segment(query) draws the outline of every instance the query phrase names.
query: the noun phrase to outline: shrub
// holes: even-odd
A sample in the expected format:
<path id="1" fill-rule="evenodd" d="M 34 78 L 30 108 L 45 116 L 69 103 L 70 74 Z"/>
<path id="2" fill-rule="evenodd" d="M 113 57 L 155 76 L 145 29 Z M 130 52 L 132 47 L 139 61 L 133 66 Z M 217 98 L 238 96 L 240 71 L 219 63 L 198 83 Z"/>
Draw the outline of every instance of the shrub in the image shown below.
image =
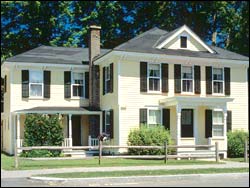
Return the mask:
<path id="1" fill-rule="evenodd" d="M 249 133 L 242 131 L 237 131 L 231 132 L 231 131 L 227 133 L 228 139 L 228 156 L 231 157 L 243 157 L 244 155 L 244 144 L 246 139 L 250 140 L 249 139 Z"/>
<path id="2" fill-rule="evenodd" d="M 62 145 L 63 137 L 63 129 L 61 124 L 60 123 L 59 119 L 59 115 L 50 115 L 52 116 L 37 114 L 27 114 L 25 121 L 24 142 L 24 146 L 60 146 Z M 24 151 L 22 155 L 22 156 L 27 157 L 51 157 L 60 156 L 61 151 L 57 151 L 53 150 L 54 151 L 42 150 L 35 150 L 31 151 Z"/>
<path id="3" fill-rule="evenodd" d="M 171 139 L 170 132 L 160 125 L 158 125 L 154 127 L 148 127 L 144 125 L 137 129 L 130 131 L 130 133 L 128 137 L 128 145 L 148 146 L 163 146 L 165 141 L 167 141 L 167 144 L 170 145 L 171 143 Z M 134 155 L 159 155 L 164 154 L 164 149 L 129 149 L 128 152 L 129 154 Z"/>

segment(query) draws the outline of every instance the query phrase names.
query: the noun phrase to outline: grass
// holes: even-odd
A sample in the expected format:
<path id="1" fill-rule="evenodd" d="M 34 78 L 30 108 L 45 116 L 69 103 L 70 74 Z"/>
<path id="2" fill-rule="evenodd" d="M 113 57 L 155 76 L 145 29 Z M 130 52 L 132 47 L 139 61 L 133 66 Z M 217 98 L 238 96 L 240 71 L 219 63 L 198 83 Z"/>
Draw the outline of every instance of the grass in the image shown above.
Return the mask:
<path id="1" fill-rule="evenodd" d="M 19 166 L 18 170 L 24 170 L 41 169 L 62 168 L 83 167 L 96 167 L 123 166 L 144 166 L 161 165 L 165 165 L 163 160 L 158 160 L 126 159 L 122 159 L 120 158 L 116 159 L 106 158 L 102 159 L 101 164 L 100 166 L 99 166 L 97 157 L 90 159 L 86 159 L 64 160 L 48 160 L 36 161 L 20 159 L 19 162 Z M 211 161 L 188 160 L 187 160 L 169 160 L 166 165 L 188 165 L 209 164 L 218 164 L 218 163 Z M 4 154 L 1 154 L 1 168 L 7 170 L 16 170 L 14 167 L 14 157 L 12 156 L 8 156 Z M 219 163 L 219 164 L 223 164 L 224 163 Z"/>
<path id="2" fill-rule="evenodd" d="M 243 157 L 241 158 L 230 158 L 224 159 L 227 161 L 241 162 L 244 162 L 244 158 Z"/>
<path id="3" fill-rule="evenodd" d="M 110 177 L 131 176 L 145 176 L 164 175 L 168 175 L 189 174 L 203 174 L 224 173 L 236 173 L 249 172 L 249 168 L 231 168 L 223 169 L 215 168 L 212 168 L 208 169 L 188 169 L 182 170 L 184 169 L 178 170 L 148 170 L 128 171 L 124 171 L 96 172 L 85 172 L 65 173 L 51 174 L 35 175 L 38 176 L 52 177 L 61 178 L 81 178 L 102 177 Z"/>

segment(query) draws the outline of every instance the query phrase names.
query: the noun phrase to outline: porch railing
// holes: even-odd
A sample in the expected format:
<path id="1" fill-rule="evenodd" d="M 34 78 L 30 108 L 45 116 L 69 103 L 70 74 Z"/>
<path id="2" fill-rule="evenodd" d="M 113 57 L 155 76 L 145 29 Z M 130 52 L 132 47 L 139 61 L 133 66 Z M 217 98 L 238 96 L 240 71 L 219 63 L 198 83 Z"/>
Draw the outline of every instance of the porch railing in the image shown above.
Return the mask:
<path id="1" fill-rule="evenodd" d="M 98 138 L 92 138 L 89 134 L 88 141 L 88 145 L 91 146 L 99 146 L 99 142 Z"/>
<path id="2" fill-rule="evenodd" d="M 64 138 L 64 143 L 63 141 L 62 146 L 69 147 L 70 147 L 70 139 L 68 138 Z"/>

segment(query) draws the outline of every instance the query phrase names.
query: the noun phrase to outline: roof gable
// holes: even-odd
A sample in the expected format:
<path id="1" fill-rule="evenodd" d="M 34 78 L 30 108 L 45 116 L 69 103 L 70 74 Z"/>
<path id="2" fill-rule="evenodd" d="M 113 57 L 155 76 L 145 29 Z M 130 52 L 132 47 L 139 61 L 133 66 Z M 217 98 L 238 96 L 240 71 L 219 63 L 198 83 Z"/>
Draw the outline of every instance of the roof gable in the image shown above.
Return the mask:
<path id="1" fill-rule="evenodd" d="M 156 46 L 157 49 L 164 49 L 162 48 L 169 49 L 182 49 L 180 46 L 180 37 L 182 36 L 187 37 L 187 46 L 186 50 L 197 51 L 206 51 L 210 53 L 215 53 L 212 49 L 203 42 L 190 28 L 185 25 L 177 29 L 165 36 L 162 36 L 160 40 Z"/>

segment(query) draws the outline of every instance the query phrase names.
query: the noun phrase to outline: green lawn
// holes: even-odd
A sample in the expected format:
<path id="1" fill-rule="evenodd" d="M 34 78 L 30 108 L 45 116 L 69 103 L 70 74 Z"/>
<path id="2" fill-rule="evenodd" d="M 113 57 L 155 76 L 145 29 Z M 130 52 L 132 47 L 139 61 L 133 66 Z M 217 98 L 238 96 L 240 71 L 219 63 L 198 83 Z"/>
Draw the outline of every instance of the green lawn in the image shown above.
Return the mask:
<path id="1" fill-rule="evenodd" d="M 60 168 L 81 167 L 99 167 L 98 160 L 97 156 L 96 158 L 88 159 L 64 160 L 44 160 L 40 161 L 24 160 L 23 159 L 19 160 L 19 170 L 43 169 L 56 168 Z M 113 166 L 140 166 L 165 165 L 163 160 L 145 160 L 139 159 L 141 160 L 131 159 L 111 159 L 103 158 L 100 166 L 106 167 Z M 216 162 L 209 161 L 189 160 L 169 160 L 166 165 L 185 165 L 206 164 L 216 164 Z M 14 165 L 14 157 L 12 156 L 8 156 L 4 154 L 1 154 L 1 167 L 6 170 L 15 170 Z M 224 163 L 220 163 L 218 164 L 222 164 Z"/>
<path id="2" fill-rule="evenodd" d="M 240 162 L 244 162 L 244 158 L 228 158 L 224 160 L 228 161 Z"/>
<path id="3" fill-rule="evenodd" d="M 67 173 L 51 174 L 35 175 L 38 176 L 52 177 L 63 178 L 81 178 L 100 177 L 110 177 L 129 176 L 143 176 L 162 175 L 168 175 L 187 174 L 203 174 L 222 173 L 234 173 L 249 172 L 249 168 L 233 168 L 227 169 L 211 168 L 209 169 L 195 169 L 175 170 L 148 170 L 128 171 L 120 171 L 100 172 L 83 172 Z"/>

